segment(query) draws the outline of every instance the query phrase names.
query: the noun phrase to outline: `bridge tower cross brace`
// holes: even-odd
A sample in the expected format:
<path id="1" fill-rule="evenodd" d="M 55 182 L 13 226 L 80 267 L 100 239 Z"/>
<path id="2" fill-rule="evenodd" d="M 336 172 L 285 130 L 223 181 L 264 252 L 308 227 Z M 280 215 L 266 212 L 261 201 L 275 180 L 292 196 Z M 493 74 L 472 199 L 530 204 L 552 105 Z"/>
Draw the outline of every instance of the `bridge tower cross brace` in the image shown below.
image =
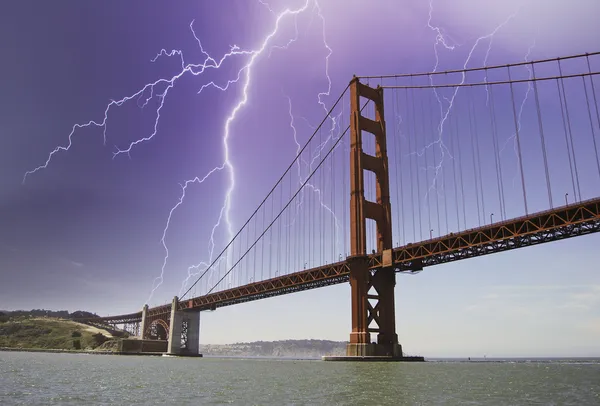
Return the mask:
<path id="1" fill-rule="evenodd" d="M 350 207 L 350 234 L 351 254 L 349 260 L 352 309 L 352 330 L 347 350 L 347 356 L 402 356 L 402 349 L 398 342 L 395 325 L 394 291 L 395 283 L 395 273 L 392 262 L 391 250 L 393 247 L 388 165 L 384 108 L 383 88 L 379 86 L 375 89 L 361 83 L 355 76 L 350 83 L 351 110 L 350 143 L 350 188 L 351 192 Z M 377 228 L 377 249 L 384 259 L 382 267 L 374 271 L 370 270 L 368 265 L 366 233 L 366 219 L 375 220 Z M 372 171 L 376 176 L 376 202 L 368 201 L 364 193 L 364 170 Z M 376 157 L 363 152 L 362 131 L 370 133 L 375 137 Z M 361 97 L 372 101 L 375 106 L 375 121 L 362 116 L 360 104 Z M 370 333 L 377 333 L 377 343 L 371 343 Z M 370 326 L 374 320 L 377 326 Z"/>

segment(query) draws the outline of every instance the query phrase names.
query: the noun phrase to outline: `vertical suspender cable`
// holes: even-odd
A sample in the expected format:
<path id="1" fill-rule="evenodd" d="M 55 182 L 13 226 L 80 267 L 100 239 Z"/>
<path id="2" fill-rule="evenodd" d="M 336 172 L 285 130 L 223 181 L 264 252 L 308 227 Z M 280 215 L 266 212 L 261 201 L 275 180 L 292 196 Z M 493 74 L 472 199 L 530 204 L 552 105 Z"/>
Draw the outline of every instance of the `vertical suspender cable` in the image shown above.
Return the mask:
<path id="1" fill-rule="evenodd" d="M 542 117 L 538 90 L 536 77 L 535 70 L 535 64 L 532 62 L 531 66 L 534 82 L 533 80 L 534 91 L 538 121 L 539 131 L 540 135 L 544 166 L 545 174 L 549 203 L 550 208 L 553 208 L 552 194 L 548 163 L 546 145 L 543 126 L 543 121 Z"/>
<path id="2" fill-rule="evenodd" d="M 416 174 L 417 182 L 416 180 L 417 190 L 417 197 L 419 224 L 420 240 L 423 240 L 422 217 L 421 204 L 420 181 L 419 171 L 418 164 L 418 156 L 416 153 L 419 147 L 418 144 L 418 137 L 416 133 L 416 119 L 414 123 L 415 129 L 415 164 Z M 415 102 L 413 98 L 413 110 Z M 415 110 L 412 111 L 415 113 Z"/>
<path id="3" fill-rule="evenodd" d="M 457 227 L 456 230 L 457 231 L 461 230 L 460 229 L 459 202 L 458 189 L 456 173 L 456 164 L 457 160 L 454 147 L 455 139 L 458 135 L 455 129 L 456 125 L 456 121 L 453 113 L 450 117 L 451 132 L 450 135 L 451 136 L 450 145 L 451 153 L 453 157 L 453 161 L 452 165 L 453 171 L 453 178 L 454 194 L 456 202 Z"/>
<path id="4" fill-rule="evenodd" d="M 572 157 L 573 161 L 573 166 L 575 174 L 575 179 L 577 188 L 574 192 L 579 196 L 577 200 L 581 201 L 581 192 L 579 178 L 575 149 L 573 141 L 572 131 L 570 117 L 566 95 L 562 70 L 561 61 L 562 60 L 558 59 L 558 63 L 560 79 L 560 82 L 562 90 L 562 95 L 564 102 L 564 106 L 567 124 L 568 134 L 568 139 L 570 140 Z"/>
<path id="5" fill-rule="evenodd" d="M 430 230 L 432 226 L 431 221 L 431 200 L 430 195 L 429 170 L 428 153 L 429 147 L 427 137 L 424 135 L 429 131 L 426 131 L 425 126 L 425 110 L 423 106 L 423 100 L 421 99 L 419 104 L 421 109 L 421 135 L 423 138 L 423 143 L 424 147 L 423 151 L 423 155 L 425 159 L 425 175 L 426 181 L 425 186 L 426 190 L 425 195 L 427 198 L 428 230 Z"/>
<path id="6" fill-rule="evenodd" d="M 463 231 L 467 229 L 466 208 L 463 171 L 462 162 L 461 156 L 462 157 L 460 137 L 460 128 L 458 125 L 458 119 L 455 122 L 456 127 L 457 139 L 457 149 L 459 168 L 460 177 L 461 193 L 461 198 L 463 205 L 463 221 L 464 227 Z"/>
<path id="7" fill-rule="evenodd" d="M 469 129 L 471 150 L 472 156 L 473 168 L 473 172 L 475 188 L 476 202 L 477 209 L 478 225 L 480 226 L 482 225 L 481 214 L 481 208 L 479 198 L 479 187 L 478 174 L 476 162 L 475 145 L 474 137 L 473 120 L 473 110 L 472 101 L 471 97 L 468 97 L 468 109 Z M 470 96 L 472 92 L 465 92 Z"/>
<path id="8" fill-rule="evenodd" d="M 500 155 L 499 140 L 497 128 L 497 123 L 495 111 L 494 85 L 490 86 L 490 105 L 492 113 L 493 121 L 493 131 L 494 147 L 496 155 L 495 157 L 497 165 L 498 176 L 499 186 L 500 204 L 501 210 L 501 219 L 505 221 L 507 217 L 506 212 L 506 204 L 504 191 L 503 178 L 502 164 Z"/>
<path id="9" fill-rule="evenodd" d="M 412 116 L 412 129 L 409 125 L 409 131 L 407 132 L 408 144 L 408 150 L 411 151 L 408 156 L 409 160 L 409 180 L 411 192 L 411 216 L 413 232 L 413 237 L 412 241 L 416 241 L 416 224 L 415 211 L 414 204 L 415 206 L 414 191 L 414 185 L 412 169 L 412 163 L 413 159 L 411 143 L 411 134 L 414 134 L 415 128 L 414 96 L 414 89 L 411 89 L 412 111 L 411 118 Z M 411 83 L 412 85 L 412 78 Z"/>
<path id="10" fill-rule="evenodd" d="M 516 110 L 514 96 L 514 92 L 513 85 L 510 72 L 510 68 L 511 67 L 507 66 L 508 77 L 510 86 L 512 107 L 516 138 L 518 153 L 518 157 L 521 179 L 523 195 L 524 202 L 525 214 L 528 214 L 528 208 L 526 194 L 526 189 L 524 177 L 523 166 L 523 162 L 522 158 L 519 125 Z"/>
<path id="11" fill-rule="evenodd" d="M 397 196 L 401 209 L 398 218 L 398 230 L 399 234 L 401 226 L 400 243 L 403 246 L 406 242 L 406 237 L 405 224 L 406 224 L 404 211 L 405 207 L 404 202 L 404 197 L 403 182 L 404 172 L 402 169 L 402 143 L 401 145 L 402 138 L 400 135 L 402 132 L 401 124 L 405 121 L 403 120 L 399 125 L 399 132 L 396 139 L 396 157 L 397 161 L 396 172 L 397 183 L 399 181 L 399 192 L 398 187 L 396 188 Z M 405 103 L 407 122 L 408 124 L 408 89 L 405 89 Z M 398 104 L 398 108 L 400 108 L 399 103 Z M 407 124 L 406 128 L 409 128 Z"/>
<path id="12" fill-rule="evenodd" d="M 591 132 L 591 137 L 593 142 L 596 161 L 599 177 L 600 175 L 600 161 L 598 153 L 597 143 L 596 140 L 595 127 L 593 122 L 592 113 L 590 105 L 589 95 L 588 94 L 587 87 L 584 76 L 582 76 L 582 82 L 584 89 L 587 106 Z M 593 82 L 591 82 L 592 88 L 593 90 Z M 589 79 L 592 80 L 592 77 Z"/>
<path id="13" fill-rule="evenodd" d="M 493 95 L 492 90 L 493 86 L 490 86 L 488 90 L 488 99 L 490 110 L 489 108 L 490 116 L 490 127 L 492 139 L 492 144 L 494 152 L 495 167 L 497 186 L 498 195 L 500 211 L 500 216 L 502 220 L 504 220 L 503 205 L 501 186 L 501 182 L 499 166 L 499 157 L 496 126 L 495 112 L 493 100 Z"/>
<path id="14" fill-rule="evenodd" d="M 438 168 L 436 157 L 436 144 L 440 149 L 440 151 L 443 151 L 442 134 L 443 129 L 440 122 L 440 126 L 433 126 L 433 113 L 434 109 L 432 104 L 433 100 L 432 97 L 429 97 L 429 106 L 431 113 L 432 120 L 431 120 L 432 129 L 437 128 L 439 135 L 438 139 L 434 139 L 433 143 L 431 144 L 432 148 L 433 161 L 434 167 L 434 177 L 433 181 L 431 185 L 435 191 L 435 197 L 437 217 L 437 223 L 438 235 L 442 234 L 441 228 L 439 204 L 439 191 L 437 190 L 438 182 L 438 175 L 441 170 L 442 160 L 440 160 L 440 167 Z M 433 132 L 435 138 L 436 133 L 435 131 L 431 131 Z"/>
<path id="15" fill-rule="evenodd" d="M 477 123 L 477 114 L 475 109 L 475 105 L 472 101 L 473 116 L 474 128 L 474 138 L 475 142 L 476 156 L 478 172 L 479 186 L 479 190 L 481 193 L 482 216 L 483 222 L 484 224 L 486 219 L 485 201 L 485 197 L 483 185 L 482 167 L 480 150 L 479 135 L 479 127 Z M 471 87 L 467 89 L 469 93 L 472 93 L 472 89 Z M 471 96 L 471 102 L 473 99 Z"/>

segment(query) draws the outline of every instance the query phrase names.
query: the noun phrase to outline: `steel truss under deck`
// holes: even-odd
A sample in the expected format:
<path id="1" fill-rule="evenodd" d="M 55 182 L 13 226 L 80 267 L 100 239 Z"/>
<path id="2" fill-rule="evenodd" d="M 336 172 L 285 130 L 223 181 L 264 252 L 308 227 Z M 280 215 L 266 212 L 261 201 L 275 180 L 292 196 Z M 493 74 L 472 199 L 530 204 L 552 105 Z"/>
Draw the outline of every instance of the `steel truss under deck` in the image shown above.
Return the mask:
<path id="1" fill-rule="evenodd" d="M 600 231 L 600 197 L 567 206 L 460 232 L 421 242 L 406 245 L 392 250 L 393 267 L 399 272 L 412 272 L 420 270 L 424 267 L 550 242 L 592 233 Z M 286 275 L 186 300 L 180 301 L 178 309 L 213 310 L 217 308 L 341 283 L 349 281 L 349 266 L 346 260 L 339 262 Z M 141 312 L 126 315 L 105 317 L 90 320 L 117 323 L 141 322 Z M 148 309 L 148 321 L 170 317 L 171 304 Z M 368 254 L 369 267 L 373 272 L 383 267 L 384 253 Z"/>

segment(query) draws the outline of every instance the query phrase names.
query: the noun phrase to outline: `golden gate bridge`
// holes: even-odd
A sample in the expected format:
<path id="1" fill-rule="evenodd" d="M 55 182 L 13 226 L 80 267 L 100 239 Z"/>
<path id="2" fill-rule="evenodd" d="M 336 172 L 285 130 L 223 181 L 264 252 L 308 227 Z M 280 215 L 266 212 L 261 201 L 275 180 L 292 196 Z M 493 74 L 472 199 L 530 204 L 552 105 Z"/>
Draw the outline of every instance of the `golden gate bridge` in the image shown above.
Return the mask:
<path id="1" fill-rule="evenodd" d="M 351 283 L 352 325 L 347 351 L 348 357 L 402 359 L 403 353 L 396 334 L 394 300 L 395 273 L 416 273 L 429 266 L 550 242 L 600 231 L 600 112 L 595 78 L 600 72 L 600 52 L 558 58 L 441 72 L 354 77 L 278 181 L 223 250 L 197 275 L 195 281 L 171 303 L 127 314 L 80 320 L 97 324 L 122 325 L 143 339 L 163 340 L 169 354 L 199 354 L 199 312 L 270 297 L 347 282 Z"/>

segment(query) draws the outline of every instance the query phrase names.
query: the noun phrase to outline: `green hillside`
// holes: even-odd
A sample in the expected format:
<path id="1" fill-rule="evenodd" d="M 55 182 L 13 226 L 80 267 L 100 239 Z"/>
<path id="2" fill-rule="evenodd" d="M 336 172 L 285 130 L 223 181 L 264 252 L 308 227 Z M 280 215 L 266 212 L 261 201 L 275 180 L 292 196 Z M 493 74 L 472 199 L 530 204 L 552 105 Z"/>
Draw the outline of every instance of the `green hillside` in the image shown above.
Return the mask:
<path id="1" fill-rule="evenodd" d="M 112 338 L 111 334 L 106 331 L 94 327 L 64 319 L 36 317 L 5 317 L 0 317 L 0 347 L 31 349 L 85 350 L 93 350 Z"/>

